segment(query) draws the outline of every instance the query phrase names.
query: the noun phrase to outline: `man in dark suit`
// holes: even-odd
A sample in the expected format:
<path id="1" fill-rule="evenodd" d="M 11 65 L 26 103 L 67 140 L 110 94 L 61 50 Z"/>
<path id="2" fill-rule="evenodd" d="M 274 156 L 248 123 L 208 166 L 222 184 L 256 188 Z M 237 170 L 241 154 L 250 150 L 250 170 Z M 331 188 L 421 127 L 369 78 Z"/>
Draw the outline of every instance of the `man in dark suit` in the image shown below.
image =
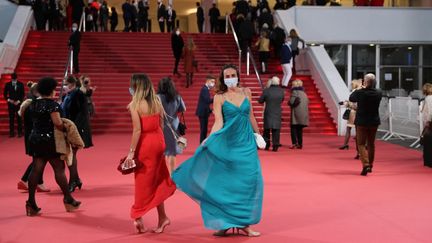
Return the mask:
<path id="1" fill-rule="evenodd" d="M 173 54 L 175 58 L 175 66 L 173 70 L 173 74 L 177 74 L 179 77 L 180 75 L 179 71 L 178 73 L 178 68 L 179 62 L 181 58 L 183 52 L 184 42 L 179 28 L 176 28 L 176 31 L 172 33 L 171 38 L 171 43 Z"/>
<path id="2" fill-rule="evenodd" d="M 157 17 L 160 29 L 160 32 L 164 33 L 165 29 L 165 24 L 166 12 L 166 8 L 162 1 L 163 0 L 158 0 L 158 4 Z"/>
<path id="3" fill-rule="evenodd" d="M 23 83 L 17 80 L 17 74 L 14 72 L 11 76 L 11 81 L 6 83 L 4 89 L 4 98 L 7 102 L 8 106 L 9 120 L 9 125 L 10 137 L 15 137 L 14 127 L 14 123 L 15 117 L 17 118 L 18 130 L 18 136 L 21 137 L 22 135 L 22 122 L 21 118 L 18 114 L 19 109 L 22 102 L 24 98 L 25 93 L 24 92 L 24 87 Z"/>
<path id="4" fill-rule="evenodd" d="M 280 86 L 280 79 L 275 76 L 269 80 L 270 86 L 263 90 L 263 92 L 258 101 L 261 104 L 265 103 L 264 118 L 264 130 L 263 137 L 266 142 L 266 150 L 268 150 L 270 146 L 270 130 L 272 135 L 272 139 L 273 151 L 277 151 L 280 146 L 280 132 L 282 116 L 282 110 L 281 106 L 284 99 L 284 92 Z"/>
<path id="5" fill-rule="evenodd" d="M 197 10 L 196 16 L 197 18 L 197 22 L 199 33 L 202 33 L 203 32 L 204 16 L 204 11 L 202 7 L 201 7 L 199 2 L 196 2 Z"/>
<path id="6" fill-rule="evenodd" d="M 248 15 L 249 11 L 249 6 L 247 2 L 248 1 L 243 0 L 239 0 L 234 3 L 236 3 L 235 8 L 235 12 L 237 16 L 240 14 L 242 14 L 245 18 Z"/>
<path id="7" fill-rule="evenodd" d="M 217 32 L 218 18 L 219 20 L 220 12 L 218 8 L 217 8 L 215 3 L 214 2 L 212 8 L 210 8 L 209 12 L 211 28 L 211 33 L 213 33 Z"/>
<path id="8" fill-rule="evenodd" d="M 200 92 L 199 98 L 196 111 L 196 115 L 199 117 L 200 125 L 200 143 L 204 140 L 205 140 L 207 136 L 208 120 L 209 116 L 211 113 L 210 104 L 214 103 L 212 98 L 211 98 L 209 90 L 213 88 L 215 85 L 215 77 L 210 75 L 209 74 L 206 78 L 206 82 L 204 86 L 202 88 Z"/>
<path id="9" fill-rule="evenodd" d="M 168 33 L 172 32 L 175 28 L 176 12 L 172 7 L 173 6 L 169 5 L 166 14 L 166 19 L 167 31 Z"/>
<path id="10" fill-rule="evenodd" d="M 132 8 L 130 7 L 134 7 L 130 4 L 130 0 L 126 0 L 122 5 L 123 16 L 124 22 L 124 32 L 129 32 L 131 26 L 130 26 L 132 18 Z"/>
<path id="11" fill-rule="evenodd" d="M 72 33 L 70 36 L 68 45 L 73 51 L 73 68 L 75 73 L 79 73 L 80 72 L 79 65 L 79 59 L 80 45 L 81 37 L 80 32 L 78 29 L 78 25 L 75 23 L 73 23 L 72 28 Z"/>
<path id="12" fill-rule="evenodd" d="M 382 97 L 382 93 L 375 88 L 376 84 L 375 75 L 370 73 L 364 76 L 364 88 L 355 91 L 349 96 L 349 101 L 357 103 L 356 117 L 354 123 L 356 127 L 356 139 L 360 157 L 363 167 L 361 175 L 365 176 L 372 171 L 375 151 L 375 138 L 378 126 L 380 125 L 379 107 Z"/>

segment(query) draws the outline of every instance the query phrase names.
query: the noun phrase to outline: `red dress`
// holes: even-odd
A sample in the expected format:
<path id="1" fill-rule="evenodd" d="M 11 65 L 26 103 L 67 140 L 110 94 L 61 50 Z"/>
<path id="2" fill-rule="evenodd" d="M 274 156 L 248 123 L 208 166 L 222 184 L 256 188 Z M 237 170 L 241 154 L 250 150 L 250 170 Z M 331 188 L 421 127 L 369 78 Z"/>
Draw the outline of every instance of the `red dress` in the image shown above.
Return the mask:
<path id="1" fill-rule="evenodd" d="M 157 206 L 163 202 L 175 192 L 176 187 L 170 176 L 165 160 L 164 152 L 165 148 L 164 136 L 160 124 L 160 117 L 159 113 L 154 115 L 146 116 L 141 116 L 141 136 L 136 149 L 135 158 L 145 165 L 135 173 L 135 202 L 131 209 L 131 218 L 135 219 L 141 217 L 151 209 Z"/>

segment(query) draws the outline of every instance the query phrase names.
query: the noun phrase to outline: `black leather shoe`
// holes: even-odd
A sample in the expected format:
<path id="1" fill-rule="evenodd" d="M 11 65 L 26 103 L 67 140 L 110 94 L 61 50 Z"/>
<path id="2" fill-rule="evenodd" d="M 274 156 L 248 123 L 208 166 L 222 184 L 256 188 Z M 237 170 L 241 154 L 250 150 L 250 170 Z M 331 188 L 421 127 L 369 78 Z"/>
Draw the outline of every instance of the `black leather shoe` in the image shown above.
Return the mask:
<path id="1" fill-rule="evenodd" d="M 372 173 L 372 170 L 373 166 L 369 166 L 368 171 L 368 173 Z"/>
<path id="2" fill-rule="evenodd" d="M 70 192 L 74 192 L 76 187 L 80 188 L 78 189 L 81 190 L 82 184 L 81 180 L 79 178 L 78 180 L 72 181 L 69 183 L 69 190 Z"/>
<path id="3" fill-rule="evenodd" d="M 273 147 L 272 151 L 277 152 L 279 147 L 280 146 L 273 146 Z"/>
<path id="4" fill-rule="evenodd" d="M 270 143 L 266 143 L 265 150 L 269 150 L 270 146 Z"/>
<path id="5" fill-rule="evenodd" d="M 363 168 L 360 175 L 365 176 L 366 176 L 369 171 L 370 166 L 369 168 L 369 166 L 367 166 L 363 167 Z"/>

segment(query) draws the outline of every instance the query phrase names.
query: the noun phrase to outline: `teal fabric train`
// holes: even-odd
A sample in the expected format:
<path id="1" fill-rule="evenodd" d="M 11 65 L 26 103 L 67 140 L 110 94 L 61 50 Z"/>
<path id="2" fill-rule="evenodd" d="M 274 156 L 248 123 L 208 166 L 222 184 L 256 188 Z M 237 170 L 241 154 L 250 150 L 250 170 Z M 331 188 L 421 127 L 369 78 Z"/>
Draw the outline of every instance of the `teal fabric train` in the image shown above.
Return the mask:
<path id="1" fill-rule="evenodd" d="M 205 227 L 216 230 L 226 229 L 234 227 L 244 227 L 250 225 L 257 224 L 261 218 L 263 193 L 263 182 L 261 168 L 252 127 L 249 119 L 250 103 L 246 97 L 239 107 L 226 100 L 222 106 L 224 124 L 223 128 L 209 136 L 204 145 L 199 146 L 193 157 L 187 160 L 173 172 L 172 177 L 178 188 L 187 194 L 194 200 L 199 203 Z"/>

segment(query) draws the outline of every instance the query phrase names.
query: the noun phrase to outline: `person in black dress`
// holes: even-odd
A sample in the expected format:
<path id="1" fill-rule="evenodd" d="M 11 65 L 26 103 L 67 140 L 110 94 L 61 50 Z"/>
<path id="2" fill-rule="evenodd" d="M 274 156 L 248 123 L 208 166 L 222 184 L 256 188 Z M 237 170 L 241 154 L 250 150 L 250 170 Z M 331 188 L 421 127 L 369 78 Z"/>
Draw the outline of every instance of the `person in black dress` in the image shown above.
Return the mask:
<path id="1" fill-rule="evenodd" d="M 67 86 L 68 91 L 63 100 L 62 104 L 62 108 L 64 117 L 72 121 L 76 126 L 83 140 L 84 144 L 84 148 L 88 148 L 93 146 L 90 126 L 87 99 L 83 92 L 80 89 L 81 84 L 78 81 L 74 76 L 69 76 L 65 82 Z M 70 177 L 69 180 L 69 189 L 72 193 L 77 186 L 81 190 L 82 184 L 79 176 L 77 164 L 77 150 L 73 148 L 73 159 L 72 164 L 69 168 Z"/>
<path id="2" fill-rule="evenodd" d="M 18 113 L 24 120 L 24 138 L 25 150 L 27 155 L 32 156 L 32 154 L 29 143 L 28 139 L 32 130 L 33 125 L 32 120 L 29 114 L 29 109 L 27 109 L 30 104 L 40 96 L 37 92 L 37 84 L 30 81 L 27 85 L 28 85 L 30 90 L 27 96 L 27 100 L 23 102 Z M 18 190 L 28 190 L 28 179 L 32 170 L 33 166 L 33 160 L 32 160 L 21 179 L 17 184 Z M 43 181 L 43 170 L 42 175 L 38 181 L 37 190 L 39 192 L 49 192 L 51 189 L 46 188 Z"/>
<path id="3" fill-rule="evenodd" d="M 17 80 L 17 73 L 12 73 L 11 77 L 11 81 L 6 83 L 4 89 L 4 98 L 7 102 L 8 106 L 9 120 L 9 130 L 10 134 L 9 137 L 15 137 L 15 126 L 14 122 L 16 118 L 18 125 L 18 136 L 21 137 L 22 135 L 22 121 L 18 114 L 19 109 L 22 102 L 24 98 L 25 93 L 24 88 L 24 84 Z"/>
<path id="4" fill-rule="evenodd" d="M 69 191 L 66 177 L 64 172 L 65 164 L 60 158 L 60 156 L 56 151 L 54 136 L 54 126 L 60 130 L 64 130 L 63 122 L 60 117 L 60 106 L 54 101 L 55 91 L 58 82 L 52 78 L 47 77 L 41 79 L 38 83 L 37 90 L 41 97 L 33 101 L 29 108 L 29 117 L 31 117 L 33 127 L 29 136 L 29 144 L 34 163 L 29 179 L 29 194 L 26 203 L 26 210 L 27 216 L 33 216 L 38 215 L 41 209 L 37 206 L 35 198 L 35 193 L 38 182 L 41 177 L 46 164 L 49 161 L 54 170 L 56 182 L 60 187 L 63 193 L 64 198 L 63 200 L 65 207 L 68 212 L 78 209 L 81 203 L 73 198 Z"/>

